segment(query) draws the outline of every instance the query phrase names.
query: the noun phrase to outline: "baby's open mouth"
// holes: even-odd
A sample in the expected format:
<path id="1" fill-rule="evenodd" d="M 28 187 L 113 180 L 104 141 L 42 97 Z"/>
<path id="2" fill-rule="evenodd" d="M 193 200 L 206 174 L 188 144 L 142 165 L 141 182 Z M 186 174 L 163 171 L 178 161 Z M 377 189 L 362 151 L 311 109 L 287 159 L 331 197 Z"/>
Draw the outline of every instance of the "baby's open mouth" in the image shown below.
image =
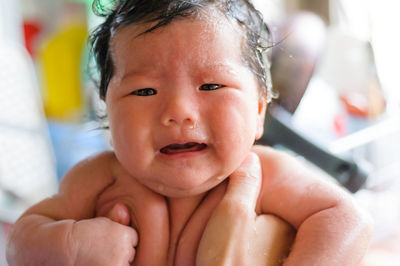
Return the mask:
<path id="1" fill-rule="evenodd" d="M 203 143 L 189 142 L 188 143 L 182 144 L 171 144 L 160 149 L 160 152 L 167 155 L 183 153 L 188 152 L 195 152 L 203 150 L 207 148 L 207 145 Z"/>

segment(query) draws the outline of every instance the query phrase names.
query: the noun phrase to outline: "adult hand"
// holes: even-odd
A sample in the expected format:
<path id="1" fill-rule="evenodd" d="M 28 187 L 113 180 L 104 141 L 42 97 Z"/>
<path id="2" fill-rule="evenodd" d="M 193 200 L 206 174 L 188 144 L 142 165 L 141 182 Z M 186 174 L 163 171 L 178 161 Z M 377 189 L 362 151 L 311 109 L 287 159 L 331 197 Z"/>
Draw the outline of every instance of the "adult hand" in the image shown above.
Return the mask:
<path id="1" fill-rule="evenodd" d="M 78 221 L 74 225 L 71 237 L 73 244 L 76 244 L 75 265 L 108 265 L 129 266 L 131 262 L 133 262 L 135 254 L 135 248 L 138 242 L 138 236 L 135 230 L 129 226 L 124 225 L 127 220 L 120 220 L 116 222 L 104 217 L 96 217 L 96 218 Z M 118 215 L 115 213 L 110 213 L 110 216 Z M 122 207 L 117 205 L 117 209 Z M 115 212 L 116 208 L 111 211 Z"/>
<path id="2" fill-rule="evenodd" d="M 294 230 L 286 223 L 274 216 L 270 215 L 263 215 L 257 216 L 255 209 L 260 191 L 262 179 L 261 167 L 258 156 L 254 153 L 250 153 L 239 168 L 230 176 L 229 183 L 225 195 L 215 210 L 206 227 L 200 242 L 197 255 L 196 265 L 200 266 L 205 265 L 281 265 L 288 252 L 294 237 Z"/>

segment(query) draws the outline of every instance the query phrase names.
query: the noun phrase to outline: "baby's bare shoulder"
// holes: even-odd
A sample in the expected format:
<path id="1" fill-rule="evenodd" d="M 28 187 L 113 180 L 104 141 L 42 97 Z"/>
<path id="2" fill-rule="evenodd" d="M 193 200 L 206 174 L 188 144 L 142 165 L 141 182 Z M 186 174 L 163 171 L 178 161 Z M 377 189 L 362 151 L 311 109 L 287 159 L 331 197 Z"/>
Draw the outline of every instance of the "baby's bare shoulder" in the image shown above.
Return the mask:
<path id="1" fill-rule="evenodd" d="M 287 152 L 279 150 L 276 149 L 268 146 L 259 145 L 255 145 L 252 147 L 252 151 L 256 153 L 260 158 L 261 159 L 271 161 L 289 160 L 293 160 L 293 156 L 289 155 Z"/>
<path id="2" fill-rule="evenodd" d="M 264 170 L 265 167 L 269 171 L 263 171 L 264 176 L 266 175 L 271 178 L 279 174 L 286 174 L 290 171 L 298 172 L 302 172 L 306 170 L 304 166 L 295 158 L 291 155 L 286 152 L 282 151 L 266 146 L 257 145 L 252 148 L 252 151 L 256 153 L 259 156 L 261 165 Z"/>
<path id="3" fill-rule="evenodd" d="M 101 193 L 110 185 L 114 183 L 113 170 L 113 166 L 116 162 L 115 155 L 111 152 L 102 152 L 83 160 L 70 169 L 66 175 L 62 179 L 60 184 L 58 193 L 49 198 L 45 199 L 32 207 L 23 215 L 38 214 L 46 216 L 56 220 L 67 219 L 74 219 L 78 220 L 92 217 L 94 212 L 96 200 Z"/>
<path id="4" fill-rule="evenodd" d="M 293 156 L 285 152 L 275 150 L 269 147 L 257 146 L 252 150 L 259 156 L 263 175 L 262 187 L 260 193 L 260 200 L 262 213 L 274 213 L 288 221 L 296 227 L 300 225 L 302 221 L 314 213 L 334 206 L 346 204 L 351 202 L 351 196 L 345 190 L 310 168 Z"/>
<path id="5" fill-rule="evenodd" d="M 113 151 L 102 151 L 104 152 L 97 153 L 90 156 L 82 160 L 75 165 L 71 170 L 84 170 L 89 168 L 93 168 L 102 167 L 102 168 L 106 167 L 110 167 L 115 160 L 116 162 L 116 157 Z"/>
<path id="6" fill-rule="evenodd" d="M 80 178 L 89 178 L 94 177 L 94 174 L 106 175 L 112 172 L 113 166 L 116 162 L 116 158 L 114 153 L 110 151 L 107 151 L 95 154 L 82 160 L 72 167 L 63 178 L 62 181 L 66 180 Z"/>
<path id="7" fill-rule="evenodd" d="M 62 178 L 59 189 L 59 194 L 75 195 L 79 193 L 85 193 L 91 195 L 97 194 L 115 181 L 116 176 L 115 171 L 118 166 L 118 162 L 113 152 L 109 151 L 105 151 L 91 156 L 81 161 L 71 168 L 63 178 Z"/>
<path id="8" fill-rule="evenodd" d="M 298 191 L 300 195 L 304 194 L 303 189 L 319 191 L 322 192 L 328 190 L 333 190 L 340 193 L 344 192 L 344 190 L 339 188 L 339 186 L 332 181 L 327 179 L 321 173 L 316 171 L 294 156 L 284 151 L 277 150 L 270 147 L 262 146 L 254 146 L 253 151 L 259 156 L 262 169 L 264 189 L 269 189 L 265 186 L 271 186 L 272 190 L 278 187 L 282 189 L 286 188 L 292 190 Z"/>

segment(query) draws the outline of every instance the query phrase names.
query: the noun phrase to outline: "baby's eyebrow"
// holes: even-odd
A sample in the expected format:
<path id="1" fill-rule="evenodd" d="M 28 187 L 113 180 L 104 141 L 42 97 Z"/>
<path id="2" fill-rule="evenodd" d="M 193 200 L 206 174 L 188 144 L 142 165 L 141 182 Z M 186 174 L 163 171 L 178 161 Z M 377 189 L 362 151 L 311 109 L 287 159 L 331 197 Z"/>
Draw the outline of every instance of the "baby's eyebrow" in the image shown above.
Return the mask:
<path id="1" fill-rule="evenodd" d="M 213 62 L 209 63 L 201 64 L 197 70 L 193 69 L 190 71 L 194 71 L 193 74 L 197 72 L 198 73 L 203 73 L 204 75 L 208 75 L 218 73 L 227 75 L 232 76 L 239 76 L 242 71 L 246 71 L 247 69 L 246 67 L 240 64 L 228 62 Z M 145 67 L 138 69 L 132 70 L 123 74 L 121 78 L 121 82 L 122 82 L 133 77 L 146 77 L 153 76 L 151 77 L 157 76 L 157 73 L 163 72 L 163 71 L 153 66 L 151 67 Z"/>
<path id="2" fill-rule="evenodd" d="M 207 64 L 202 68 L 209 70 L 207 71 L 212 71 L 223 72 L 235 75 L 238 74 L 238 70 L 240 70 L 245 67 L 237 64 L 227 63 L 213 63 L 211 64 Z"/>
<path id="3" fill-rule="evenodd" d="M 156 72 L 154 68 L 148 67 L 144 67 L 140 69 L 137 69 L 125 72 L 122 76 L 121 79 L 121 81 L 123 81 L 127 79 L 129 79 L 133 77 L 144 77 L 149 75 L 149 73 L 153 73 Z"/>

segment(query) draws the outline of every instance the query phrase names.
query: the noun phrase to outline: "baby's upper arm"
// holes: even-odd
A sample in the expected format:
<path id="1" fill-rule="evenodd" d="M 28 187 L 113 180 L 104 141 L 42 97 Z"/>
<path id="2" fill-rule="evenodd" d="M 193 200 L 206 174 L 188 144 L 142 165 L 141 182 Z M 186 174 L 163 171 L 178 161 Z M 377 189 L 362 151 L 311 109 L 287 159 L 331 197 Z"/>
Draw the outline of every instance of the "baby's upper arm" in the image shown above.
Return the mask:
<path id="1" fill-rule="evenodd" d="M 116 161 L 115 156 L 112 152 L 105 152 L 88 158 L 80 162 L 71 169 L 63 178 L 60 184 L 58 194 L 44 200 L 33 206 L 25 212 L 23 216 L 34 214 L 46 216 L 55 220 L 69 219 L 73 219 L 77 220 L 82 219 L 92 218 L 94 215 L 96 201 L 99 195 L 109 186 L 115 182 L 115 177 L 113 174 L 113 165 Z"/>
<path id="2" fill-rule="evenodd" d="M 347 192 L 331 182 L 324 179 L 316 173 L 306 167 L 294 158 L 283 152 L 274 150 L 267 147 L 255 146 L 254 151 L 259 155 L 263 174 L 263 181 L 259 199 L 260 212 L 265 213 L 272 213 L 282 218 L 290 223 L 297 228 L 309 217 L 318 212 L 343 204 L 352 204 L 351 196 Z"/>

